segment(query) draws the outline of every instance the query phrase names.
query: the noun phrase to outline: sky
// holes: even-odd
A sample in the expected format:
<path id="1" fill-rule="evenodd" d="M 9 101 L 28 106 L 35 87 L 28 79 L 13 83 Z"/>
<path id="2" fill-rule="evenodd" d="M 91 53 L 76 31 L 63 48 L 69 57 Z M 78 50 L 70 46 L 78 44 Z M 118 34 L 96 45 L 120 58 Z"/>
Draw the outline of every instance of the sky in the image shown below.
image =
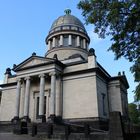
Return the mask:
<path id="1" fill-rule="evenodd" d="M 85 23 L 84 19 L 81 14 L 83 12 L 77 9 L 77 4 L 80 0 L 21 0 L 0 0 L 0 84 L 3 81 L 6 68 L 8 67 L 12 68 L 14 64 L 18 64 L 20 63 L 32 55 L 33 52 L 40 56 L 44 56 L 46 51 L 47 51 L 47 47 L 45 43 L 45 39 L 52 24 L 54 20 L 58 18 L 59 16 L 64 15 L 64 10 L 68 8 L 73 12 L 71 14 L 77 17 L 84 23 Z M 113 52 L 107 50 L 111 44 L 110 38 L 102 39 L 98 38 L 98 36 L 93 31 L 93 25 L 85 25 L 85 27 L 91 40 L 89 48 L 94 48 L 97 57 L 97 61 L 102 65 L 111 76 L 116 76 L 119 71 L 125 71 L 126 76 L 128 80 L 130 87 L 128 91 L 128 101 L 132 103 L 134 94 L 133 92 L 135 89 L 136 83 L 134 83 L 134 79 L 132 74 L 130 71 L 130 66 L 133 64 L 122 58 L 117 61 L 114 60 L 114 56 Z"/>

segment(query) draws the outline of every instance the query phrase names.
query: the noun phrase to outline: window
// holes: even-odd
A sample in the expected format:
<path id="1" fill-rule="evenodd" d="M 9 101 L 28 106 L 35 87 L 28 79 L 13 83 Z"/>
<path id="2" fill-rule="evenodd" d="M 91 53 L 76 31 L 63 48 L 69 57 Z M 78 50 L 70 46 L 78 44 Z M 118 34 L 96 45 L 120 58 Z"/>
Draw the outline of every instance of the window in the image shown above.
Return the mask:
<path id="1" fill-rule="evenodd" d="M 81 37 L 80 42 L 80 47 L 83 48 L 83 39 Z"/>
<path id="2" fill-rule="evenodd" d="M 72 39 L 72 46 L 75 47 L 76 45 L 76 38 L 73 34 Z"/>
<path id="3" fill-rule="evenodd" d="M 60 38 L 58 37 L 57 36 L 55 42 L 56 40 L 56 47 L 60 46 Z"/>
<path id="4" fill-rule="evenodd" d="M 71 28 L 68 26 L 63 26 L 63 28 L 62 26 L 63 30 L 69 30 Z"/>
<path id="5" fill-rule="evenodd" d="M 102 96 L 102 103 L 103 115 L 106 116 L 105 105 L 106 107 L 105 102 L 105 96 L 107 96 L 103 93 L 101 94 Z"/>
<path id="6" fill-rule="evenodd" d="M 68 46 L 68 35 L 64 35 L 63 41 L 63 45 L 66 46 Z"/>

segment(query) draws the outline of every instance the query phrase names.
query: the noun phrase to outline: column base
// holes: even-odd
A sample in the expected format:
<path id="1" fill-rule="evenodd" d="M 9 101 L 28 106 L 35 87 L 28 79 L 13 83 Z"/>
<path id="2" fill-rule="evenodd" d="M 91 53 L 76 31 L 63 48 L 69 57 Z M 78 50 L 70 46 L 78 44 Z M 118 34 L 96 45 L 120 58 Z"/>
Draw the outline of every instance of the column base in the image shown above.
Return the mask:
<path id="1" fill-rule="evenodd" d="M 48 117 L 48 121 L 52 123 L 56 122 L 55 121 L 56 116 L 53 114 L 52 114 Z"/>
<path id="2" fill-rule="evenodd" d="M 43 123 L 44 122 L 46 122 L 46 116 L 44 115 L 39 115 L 39 121 Z"/>
<path id="3" fill-rule="evenodd" d="M 55 119 L 55 123 L 60 124 L 62 123 L 62 116 L 56 116 Z"/>
<path id="4" fill-rule="evenodd" d="M 30 123 L 31 122 L 31 118 L 30 120 L 29 116 L 25 116 L 22 118 L 22 122 L 23 121 Z"/>
<path id="5" fill-rule="evenodd" d="M 14 116 L 14 117 L 11 121 L 12 123 L 16 123 L 20 121 L 19 116 Z"/>
<path id="6" fill-rule="evenodd" d="M 48 119 L 48 122 L 58 124 L 62 124 L 62 116 L 60 116 L 50 115 Z"/>

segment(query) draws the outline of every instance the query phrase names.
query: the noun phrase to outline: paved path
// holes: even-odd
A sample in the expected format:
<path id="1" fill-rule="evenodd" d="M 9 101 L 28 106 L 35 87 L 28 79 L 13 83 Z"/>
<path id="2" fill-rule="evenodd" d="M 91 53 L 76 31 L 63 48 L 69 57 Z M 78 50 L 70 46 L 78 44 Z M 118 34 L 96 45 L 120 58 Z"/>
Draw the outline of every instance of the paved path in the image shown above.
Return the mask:
<path id="1" fill-rule="evenodd" d="M 39 140 L 35 137 L 33 137 L 29 135 L 17 135 L 10 133 L 0 133 L 0 140 Z"/>

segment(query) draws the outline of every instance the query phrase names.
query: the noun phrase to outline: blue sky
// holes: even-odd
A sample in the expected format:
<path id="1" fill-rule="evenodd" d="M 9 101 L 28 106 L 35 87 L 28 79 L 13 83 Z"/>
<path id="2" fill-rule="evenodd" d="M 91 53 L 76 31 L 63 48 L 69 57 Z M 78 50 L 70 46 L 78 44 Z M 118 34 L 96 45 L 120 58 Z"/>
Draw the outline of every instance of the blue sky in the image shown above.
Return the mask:
<path id="1" fill-rule="evenodd" d="M 58 0 L 60 1 L 54 0 L 15 0 L 0 0 L 0 81 L 1 83 L 4 77 L 5 68 L 9 67 L 12 68 L 13 64 L 18 64 L 29 57 L 30 57 L 33 52 L 37 52 L 37 55 L 44 56 L 45 52 L 47 51 L 47 47 L 45 43 L 45 39 L 52 24 L 55 19 L 64 14 L 64 10 L 69 7 L 72 11 L 72 14 L 76 16 L 84 23 L 83 17 L 81 15 L 81 11 L 77 9 L 77 4 L 80 0 Z M 129 102 L 133 102 L 133 92 L 132 92 L 135 88 L 136 84 L 134 83 L 134 79 L 132 74 L 131 74 L 129 69 L 132 64 L 123 58 L 117 61 L 114 61 L 114 54 L 110 51 L 109 53 L 107 50 L 111 44 L 109 37 L 103 40 L 99 39 L 97 35 L 93 33 L 93 25 L 85 26 L 89 35 L 91 39 L 90 47 L 92 47 L 96 50 L 97 61 L 113 76 L 117 75 L 119 71 L 125 71 L 130 87 L 128 91 L 128 96 Z"/>

